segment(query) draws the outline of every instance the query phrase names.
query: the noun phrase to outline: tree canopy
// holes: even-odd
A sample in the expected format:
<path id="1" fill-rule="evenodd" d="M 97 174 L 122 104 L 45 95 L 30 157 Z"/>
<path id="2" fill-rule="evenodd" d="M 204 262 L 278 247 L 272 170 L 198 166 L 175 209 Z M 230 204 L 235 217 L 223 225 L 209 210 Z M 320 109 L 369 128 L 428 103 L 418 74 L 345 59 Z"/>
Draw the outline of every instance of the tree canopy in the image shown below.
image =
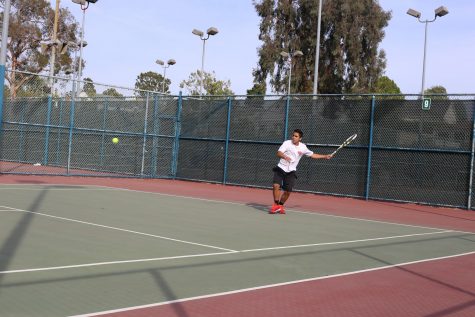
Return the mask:
<path id="1" fill-rule="evenodd" d="M 386 76 L 381 76 L 383 77 L 378 78 L 375 84 L 374 88 L 372 92 L 380 94 L 401 94 L 401 90 L 398 86 L 393 80 Z"/>
<path id="2" fill-rule="evenodd" d="M 318 93 L 362 93 L 371 91 L 377 79 L 382 75 L 386 65 L 385 52 L 377 48 L 384 36 L 383 28 L 386 27 L 391 16 L 390 12 L 384 12 L 377 0 L 334 0 L 323 1 L 322 12 L 318 89 Z M 313 89 L 317 22 L 318 18 L 318 1 L 300 0 L 252 0 L 256 10 L 261 19 L 259 39 L 263 42 L 258 52 L 259 57 L 258 66 L 253 70 L 254 86 L 249 92 L 260 93 L 266 90 L 266 83 L 268 78 L 273 91 L 280 93 L 286 91 L 290 65 L 292 67 L 291 90 L 300 93 L 312 93 Z M 280 56 L 281 51 L 289 53 L 301 50 L 304 55 L 292 59 L 292 65 Z"/>
<path id="3" fill-rule="evenodd" d="M 211 96 L 230 96 L 235 94 L 231 89 L 231 84 L 230 80 L 217 80 L 215 72 L 203 72 L 203 94 Z M 187 80 L 183 80 L 180 84 L 180 88 L 184 88 L 189 95 L 200 95 L 201 93 L 202 80 L 201 75 L 201 71 L 197 70 L 196 72 L 192 72 Z"/>
<path id="4" fill-rule="evenodd" d="M 431 96 L 432 99 L 446 100 L 449 99 L 447 95 L 447 91 L 446 88 L 440 85 L 436 85 L 429 88 L 424 91 L 424 94 L 427 95 L 435 94 L 435 96 Z"/>
<path id="5" fill-rule="evenodd" d="M 114 88 L 109 88 L 104 91 L 103 90 L 103 95 L 114 97 L 122 97 L 124 96 L 120 93 Z"/>
<path id="6" fill-rule="evenodd" d="M 140 73 L 137 77 L 135 85 L 136 90 L 137 89 L 150 91 L 157 92 L 162 92 L 169 93 L 169 87 L 171 83 L 171 79 L 165 79 L 162 75 L 152 71 L 149 71 L 144 73 Z M 145 92 L 138 93 L 142 96 L 145 96 Z"/>
<path id="7" fill-rule="evenodd" d="M 84 80 L 82 91 L 84 91 L 87 95 L 89 97 L 94 97 L 97 93 L 95 86 L 92 79 L 88 77 L 86 78 L 84 78 L 83 82 Z"/>
<path id="8" fill-rule="evenodd" d="M 49 66 L 50 51 L 47 51 L 43 54 L 40 50 L 41 42 L 51 41 L 53 32 L 54 14 L 54 9 L 51 8 L 50 1 L 42 0 L 17 0 L 11 2 L 10 20 L 9 29 L 9 41 L 7 47 L 7 68 L 11 69 L 33 73 L 40 73 L 46 70 Z M 59 14 L 57 37 L 60 42 L 76 41 L 78 32 L 78 24 L 67 8 L 61 8 Z M 17 91 L 23 83 L 29 80 L 31 76 L 18 74 L 13 72 L 6 74 L 6 79 L 9 84 L 12 97 L 15 97 Z M 62 72 L 69 68 L 72 63 L 71 54 L 68 49 L 64 54 L 57 54 L 54 67 L 54 75 Z M 0 3 L 3 12 L 4 0 Z"/>

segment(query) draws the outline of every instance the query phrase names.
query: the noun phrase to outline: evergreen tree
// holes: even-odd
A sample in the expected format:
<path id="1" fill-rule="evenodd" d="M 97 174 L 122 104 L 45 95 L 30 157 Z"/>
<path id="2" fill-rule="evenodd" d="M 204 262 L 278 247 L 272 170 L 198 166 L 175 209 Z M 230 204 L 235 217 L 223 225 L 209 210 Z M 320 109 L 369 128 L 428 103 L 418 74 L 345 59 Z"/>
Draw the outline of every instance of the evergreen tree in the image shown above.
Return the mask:
<path id="1" fill-rule="evenodd" d="M 51 41 L 53 32 L 54 10 L 51 6 L 50 1 L 42 0 L 17 0 L 11 2 L 11 8 L 9 22 L 9 41 L 7 45 L 7 59 L 6 68 L 13 70 L 25 71 L 32 73 L 39 73 L 49 70 L 49 64 L 50 50 L 42 53 L 40 49 L 41 43 Z M 73 16 L 67 8 L 61 8 L 59 14 L 57 39 L 63 43 L 70 41 L 76 42 L 79 27 Z M 31 80 L 32 75 L 28 75 L 14 72 L 6 74 L 6 79 L 10 87 L 11 97 L 14 98 L 17 92 L 24 83 Z M 64 55 L 56 51 L 56 56 L 54 68 L 54 75 L 62 72 L 71 67 L 72 62 L 70 50 L 66 50 Z M 0 2 L 1 14 L 3 17 L 3 9 L 4 1 Z"/>
<path id="2" fill-rule="evenodd" d="M 150 91 L 157 92 L 163 92 L 163 86 L 162 88 L 163 82 L 165 85 L 164 91 L 169 94 L 169 86 L 171 83 L 170 79 L 166 79 L 164 83 L 164 78 L 162 75 L 152 71 L 149 71 L 144 73 L 140 73 L 137 77 L 135 85 L 136 90 L 137 89 Z M 141 96 L 145 96 L 147 92 L 140 91 L 138 94 Z"/>
<path id="3" fill-rule="evenodd" d="M 97 94 L 95 86 L 92 79 L 90 78 L 84 78 L 83 90 L 89 97 L 93 97 Z"/>
<path id="4" fill-rule="evenodd" d="M 436 85 L 429 88 L 424 91 L 424 95 L 428 95 L 435 94 L 434 96 L 429 96 L 431 99 L 448 100 L 447 92 L 446 88 L 440 85 Z"/>
<path id="5" fill-rule="evenodd" d="M 201 71 L 199 70 L 191 73 L 188 79 L 181 82 L 179 87 L 186 89 L 189 95 L 200 95 L 201 91 L 201 87 L 203 83 L 203 94 L 213 96 L 229 96 L 234 95 L 234 92 L 230 89 L 231 83 L 229 80 L 217 80 L 214 72 L 210 73 L 204 71 L 203 82 L 202 84 Z"/>
<path id="6" fill-rule="evenodd" d="M 123 95 L 118 92 L 115 88 L 110 88 L 106 89 L 103 93 L 103 95 L 114 97 L 123 97 Z"/>
<path id="7" fill-rule="evenodd" d="M 387 26 L 391 13 L 383 11 L 377 0 L 329 0 L 323 1 L 322 12 L 318 93 L 362 93 L 371 91 L 385 68 L 385 52 L 377 49 L 384 36 L 383 28 Z M 254 0 L 253 3 L 261 20 L 259 38 L 263 43 L 258 52 L 259 58 L 257 68 L 253 71 L 255 87 L 264 87 L 268 77 L 274 92 L 286 92 L 290 63 L 280 57 L 280 52 L 302 51 L 304 55 L 292 60 L 292 91 L 299 93 L 312 93 L 313 87 L 318 6 L 318 1 L 310 0 Z"/>

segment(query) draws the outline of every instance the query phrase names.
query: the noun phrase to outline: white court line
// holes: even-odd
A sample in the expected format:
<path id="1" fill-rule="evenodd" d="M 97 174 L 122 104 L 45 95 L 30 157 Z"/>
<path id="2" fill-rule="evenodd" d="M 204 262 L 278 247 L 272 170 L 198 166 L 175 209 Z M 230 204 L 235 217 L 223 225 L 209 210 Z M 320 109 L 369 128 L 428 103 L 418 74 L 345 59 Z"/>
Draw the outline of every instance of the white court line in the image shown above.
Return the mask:
<path id="1" fill-rule="evenodd" d="M 90 225 L 119 231 L 132 233 L 146 236 L 158 238 L 171 241 L 200 246 L 205 247 L 226 251 L 231 252 L 236 252 L 235 250 L 214 246 L 203 244 L 182 240 L 152 234 L 135 231 L 122 228 L 115 227 L 98 224 L 79 220 L 75 219 L 56 216 L 43 213 L 30 211 L 16 208 L 8 211 L 14 211 L 30 213 L 47 217 L 64 220 L 78 223 Z M 0 206 L 0 208 L 3 207 L 10 208 L 7 206 Z"/>
<path id="2" fill-rule="evenodd" d="M 27 272 L 48 271 L 66 269 L 74 268 L 91 267 L 101 266 L 115 264 L 135 263 L 142 262 L 146 262 L 168 260 L 181 259 L 185 258 L 202 257 L 214 255 L 229 254 L 235 253 L 239 251 L 235 251 L 233 252 L 223 252 L 200 254 L 187 255 L 179 256 L 175 256 L 154 258 L 142 259 L 128 260 L 116 261 L 104 262 L 90 263 L 74 265 L 61 266 L 53 267 L 48 267 L 29 269 L 24 269 L 4 271 L 0 271 L 0 274 L 4 274 L 23 273 Z"/>
<path id="3" fill-rule="evenodd" d="M 447 256 L 434 258 L 389 265 L 368 269 L 361 270 L 312 278 L 291 281 L 248 288 L 225 292 L 211 294 L 180 299 L 170 301 L 160 302 L 145 305 L 135 306 L 112 310 L 91 313 L 71 316 L 68 317 L 86 317 L 123 312 L 128 311 L 161 306 L 176 303 L 181 303 L 195 300 L 204 299 L 222 296 L 242 293 L 246 292 L 278 287 L 295 284 L 340 277 L 354 275 L 369 272 L 377 271 L 426 262 L 441 260 L 458 257 L 475 254 L 475 251 L 471 252 Z"/>
<path id="4" fill-rule="evenodd" d="M 427 229 L 436 230 L 445 230 L 442 228 L 430 227 L 389 222 L 385 221 L 374 220 L 368 219 L 343 216 L 328 214 L 320 212 L 307 211 L 299 210 L 291 208 L 286 208 L 286 211 L 291 211 L 295 213 L 299 213 L 313 215 L 353 220 L 367 222 L 386 224 L 400 226 L 415 228 Z M 198 200 L 202 201 L 235 205 L 246 206 L 253 206 L 243 203 L 237 202 L 233 202 L 217 200 L 201 198 L 169 194 L 154 192 L 138 190 L 107 186 L 97 185 L 92 185 L 94 186 L 112 189 L 127 191 L 159 195 L 178 198 Z M 470 232 L 456 231 L 471 234 L 475 232 Z"/>
<path id="5" fill-rule="evenodd" d="M 385 240 L 401 238 L 417 236 L 421 236 L 428 235 L 445 233 L 452 232 L 456 232 L 458 231 L 446 230 L 443 231 L 423 233 L 411 234 L 394 236 L 375 238 L 362 239 L 356 240 L 345 241 L 329 242 L 323 243 L 307 244 L 276 247 L 253 249 L 244 250 L 238 251 L 243 253 L 246 252 L 250 252 L 270 250 L 288 249 L 293 248 L 297 248 L 313 246 L 318 246 L 333 245 L 353 243 L 366 242 L 372 241 Z"/>
<path id="6" fill-rule="evenodd" d="M 104 188 L 55 188 L 49 188 L 51 187 L 40 188 L 12 187 L 0 187 L 0 190 L 4 190 L 31 191 L 38 191 L 48 189 L 46 190 L 63 191 L 77 191 L 96 190 L 102 190 L 104 191 L 109 190 L 113 190 L 114 189 Z"/>
<path id="7" fill-rule="evenodd" d="M 90 184 L 91 185 L 80 185 L 58 184 L 22 184 L 21 186 L 25 185 L 44 186 L 50 186 L 54 185 L 59 186 L 84 186 L 97 187 L 112 190 L 127 191 L 151 194 L 185 199 L 189 199 L 210 202 L 227 204 L 245 206 L 250 206 L 247 204 L 243 203 L 209 199 L 195 197 L 170 194 L 155 192 L 123 188 L 110 186 Z M 299 213 L 313 215 L 337 218 L 359 221 L 377 223 L 408 227 L 425 229 L 438 230 L 445 230 L 442 228 L 431 227 L 423 226 L 413 225 L 384 221 L 374 220 L 362 218 L 358 218 L 346 216 L 342 216 L 330 214 L 314 211 L 306 211 L 290 208 L 292 209 L 286 209 L 286 211 L 290 211 L 295 213 Z M 475 232 L 466 232 L 457 230 L 457 232 L 465 233 L 469 234 L 473 234 Z M 50 189 L 55 190 L 54 187 Z"/>
<path id="8" fill-rule="evenodd" d="M 232 254 L 265 251 L 293 248 L 300 248 L 314 246 L 347 244 L 363 242 L 394 239 L 404 237 L 428 235 L 451 232 L 456 232 L 454 231 L 442 231 L 436 232 L 424 233 L 400 236 L 393 236 L 367 239 L 343 241 L 323 243 L 308 244 L 268 248 L 251 249 L 239 251 L 231 250 L 228 252 L 223 252 L 191 255 L 168 257 L 142 259 L 128 260 L 104 262 L 92 263 L 64 266 L 50 267 L 4 271 L 0 271 L 0 274 L 6 274 L 26 272 L 44 271 L 64 269 L 86 267 L 131 263 L 158 261 L 187 258 Z"/>

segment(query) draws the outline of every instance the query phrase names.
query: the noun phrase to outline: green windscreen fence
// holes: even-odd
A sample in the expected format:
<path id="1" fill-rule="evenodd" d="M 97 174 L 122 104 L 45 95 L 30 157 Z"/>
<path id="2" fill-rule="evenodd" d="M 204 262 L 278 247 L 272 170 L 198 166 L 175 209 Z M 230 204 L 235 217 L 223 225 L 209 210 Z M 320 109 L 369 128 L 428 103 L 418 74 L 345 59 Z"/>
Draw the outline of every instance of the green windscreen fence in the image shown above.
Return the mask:
<path id="1" fill-rule="evenodd" d="M 461 207 L 472 209 L 474 148 L 473 141 L 475 95 L 441 95 L 423 96 L 431 102 L 425 105 L 420 97 L 412 95 L 382 96 L 361 95 L 289 96 L 232 96 L 228 97 L 172 96 L 143 91 L 122 91 L 112 96 L 98 93 L 92 96 L 77 94 L 67 88 L 70 81 L 57 79 L 57 85 L 64 89 L 51 94 L 22 89 L 6 95 L 3 104 L 3 129 L 0 135 L 0 173 L 162 178 L 181 179 L 269 188 L 272 181 L 272 169 L 277 163 L 276 151 L 284 140 L 288 139 L 295 128 L 304 131 L 303 141 L 312 151 L 323 154 L 330 153 L 350 135 L 358 134 L 357 139 L 330 160 L 314 160 L 303 158 L 299 163 L 296 190 L 345 196 Z M 119 143 L 111 142 L 117 136 Z"/>

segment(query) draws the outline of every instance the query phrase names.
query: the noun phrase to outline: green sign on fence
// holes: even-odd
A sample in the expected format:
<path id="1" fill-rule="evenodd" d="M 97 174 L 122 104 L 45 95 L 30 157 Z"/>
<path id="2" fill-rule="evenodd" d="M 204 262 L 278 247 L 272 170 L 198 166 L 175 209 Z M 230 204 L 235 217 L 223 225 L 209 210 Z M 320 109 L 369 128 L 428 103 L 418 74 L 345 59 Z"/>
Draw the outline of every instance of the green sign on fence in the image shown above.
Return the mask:
<path id="1" fill-rule="evenodd" d="M 431 99 L 429 98 L 423 98 L 422 109 L 425 110 L 429 110 L 431 105 Z"/>

